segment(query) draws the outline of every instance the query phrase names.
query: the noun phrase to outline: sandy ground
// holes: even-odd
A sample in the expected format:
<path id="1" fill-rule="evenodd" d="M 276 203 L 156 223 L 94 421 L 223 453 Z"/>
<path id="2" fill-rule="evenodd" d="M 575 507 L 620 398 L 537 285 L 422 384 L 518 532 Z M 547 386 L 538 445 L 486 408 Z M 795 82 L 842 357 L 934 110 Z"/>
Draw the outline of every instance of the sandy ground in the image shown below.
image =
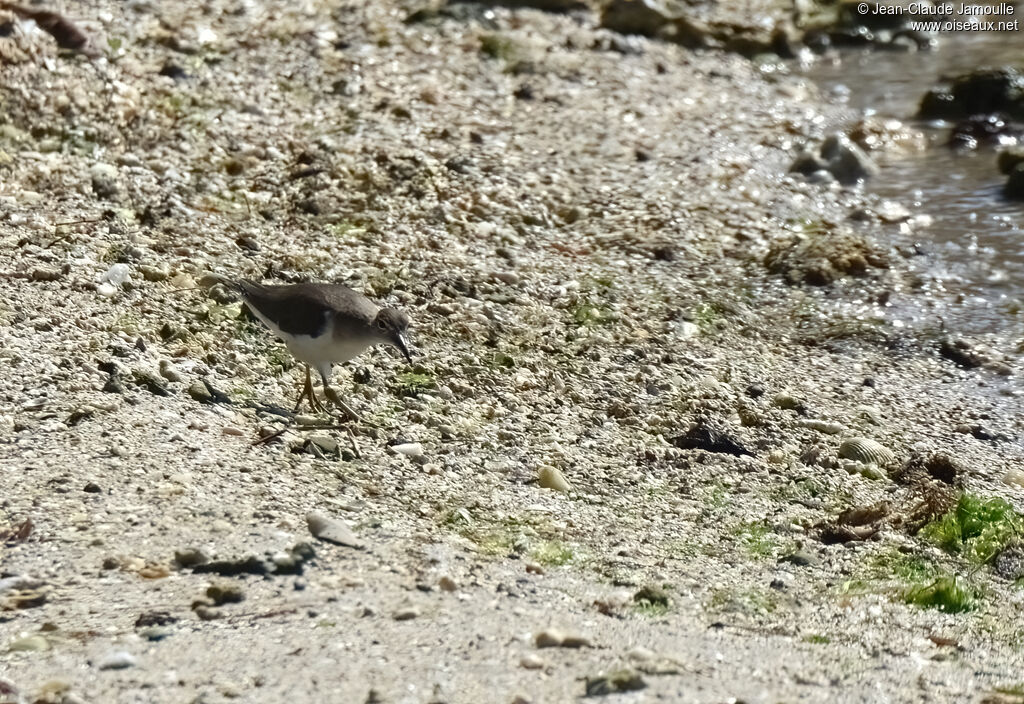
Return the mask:
<path id="1" fill-rule="evenodd" d="M 0 702 L 570 702 L 589 692 L 610 702 L 965 701 L 1020 686 L 1020 591 L 987 568 L 977 569 L 889 523 L 868 540 L 826 545 L 817 526 L 849 508 L 886 500 L 908 515 L 919 497 L 872 465 L 855 466 L 836 455 L 844 439 L 875 439 L 901 463 L 917 451 L 953 454 L 969 490 L 1019 501 L 1022 405 L 1012 340 L 986 339 L 987 363 L 965 371 L 935 352 L 941 313 L 929 299 L 929 274 L 900 247 L 916 226 L 862 215 L 885 208 L 862 190 L 812 185 L 784 174 L 801 144 L 848 120 L 801 80 L 728 53 L 704 53 L 600 30 L 596 16 L 460 6 L 457 14 L 404 22 L 414 5 L 212 2 L 189 12 L 172 2 L 86 3 L 74 10 L 97 55 L 59 55 L 50 36 L 23 22 L 1 41 L 5 90 L 0 97 L 0 518 Z M 334 376 L 364 420 L 349 434 L 328 417 L 307 417 L 270 443 L 256 441 L 281 428 L 302 372 L 276 340 L 233 301 L 192 288 L 207 271 L 262 279 L 339 281 L 411 313 L 417 360 L 411 367 L 385 349 L 368 353 Z M 789 284 L 763 264 L 769 252 L 822 235 L 827 252 L 872 247 L 886 263 L 823 288 Z M 909 556 L 972 581 L 982 595 L 975 611 L 951 615 L 903 603 L 900 564 Z M 670 442 L 699 421 L 726 432 L 754 456 L 681 449 Z M 309 535 L 310 510 L 348 524 L 362 546 L 333 545 Z M 562 492 L 537 483 L 554 470 L 569 486 Z M 892 308 L 916 312 L 916 325 L 893 324 Z"/>

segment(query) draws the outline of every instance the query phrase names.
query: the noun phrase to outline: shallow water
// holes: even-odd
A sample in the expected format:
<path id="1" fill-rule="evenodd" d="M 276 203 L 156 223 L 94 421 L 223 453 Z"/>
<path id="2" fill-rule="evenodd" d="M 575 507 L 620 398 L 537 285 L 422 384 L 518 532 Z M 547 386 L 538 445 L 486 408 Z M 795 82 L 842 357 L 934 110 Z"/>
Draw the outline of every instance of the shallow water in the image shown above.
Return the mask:
<path id="1" fill-rule="evenodd" d="M 913 53 L 848 51 L 835 62 L 822 60 L 802 71 L 829 95 L 866 114 L 894 117 L 925 130 L 933 142 L 927 152 L 883 160 L 881 173 L 866 184 L 868 191 L 899 201 L 916 213 L 926 213 L 934 218 L 933 226 L 916 232 L 911 242 L 927 255 L 935 282 L 927 288 L 934 299 L 943 299 L 943 320 L 953 328 L 967 334 L 1003 333 L 1015 336 L 1024 332 L 1024 312 L 1016 310 L 1024 300 L 1024 202 L 1007 201 L 1001 193 L 1006 177 L 997 171 L 995 149 L 984 147 L 972 152 L 957 152 L 944 146 L 950 128 L 913 120 L 921 96 L 944 76 L 954 76 L 982 66 L 1024 65 L 1024 33 L 966 32 L 943 35 L 937 50 Z"/>

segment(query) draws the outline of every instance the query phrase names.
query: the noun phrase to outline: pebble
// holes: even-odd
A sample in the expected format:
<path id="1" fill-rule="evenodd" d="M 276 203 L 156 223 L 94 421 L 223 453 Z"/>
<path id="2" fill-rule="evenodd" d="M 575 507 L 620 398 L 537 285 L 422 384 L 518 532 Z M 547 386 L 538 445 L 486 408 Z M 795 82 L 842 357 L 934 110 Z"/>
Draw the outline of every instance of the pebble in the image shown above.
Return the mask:
<path id="1" fill-rule="evenodd" d="M 98 670 L 118 670 L 125 669 L 136 666 L 137 662 L 135 657 L 126 651 L 115 651 L 102 658 L 97 665 Z"/>
<path id="2" fill-rule="evenodd" d="M 120 189 L 118 183 L 118 168 L 112 165 L 103 163 L 97 163 L 90 168 L 90 176 L 93 191 L 98 198 L 108 200 L 112 200 L 118 197 Z"/>
<path id="3" fill-rule="evenodd" d="M 844 430 L 844 426 L 840 423 L 827 421 L 818 419 L 808 419 L 797 422 L 800 426 L 828 434 L 836 434 L 840 433 Z"/>
<path id="4" fill-rule="evenodd" d="M 10 652 L 39 652 L 49 650 L 51 646 L 49 640 L 42 636 L 38 635 L 34 635 L 15 640 L 11 643 L 8 648 Z"/>
<path id="5" fill-rule="evenodd" d="M 223 583 L 209 586 L 206 591 L 206 595 L 218 606 L 229 603 L 238 603 L 244 600 L 244 592 L 240 586 L 232 583 Z"/>
<path id="6" fill-rule="evenodd" d="M 210 556 L 203 550 L 199 548 L 186 548 L 181 550 L 176 550 L 174 554 L 174 560 L 179 566 L 187 568 L 206 563 L 210 561 Z"/>
<path id="7" fill-rule="evenodd" d="M 117 288 L 113 285 L 109 283 L 103 283 L 96 287 L 97 292 L 100 296 L 108 298 L 113 297 L 117 292 Z"/>
<path id="8" fill-rule="evenodd" d="M 213 396 L 203 383 L 197 381 L 188 387 L 188 394 L 192 399 L 201 403 L 213 403 Z"/>
<path id="9" fill-rule="evenodd" d="M 402 455 L 415 458 L 424 456 L 423 449 L 421 443 L 403 443 L 391 446 L 391 449 L 395 452 Z"/>
<path id="10" fill-rule="evenodd" d="M 1019 488 L 1024 488 L 1024 470 L 1018 469 L 1009 469 L 1002 479 L 1005 484 Z"/>
<path id="11" fill-rule="evenodd" d="M 402 608 L 393 613 L 393 620 L 400 621 L 411 620 L 416 618 L 420 615 L 420 611 L 414 607 L 411 606 Z"/>
<path id="12" fill-rule="evenodd" d="M 544 668 L 546 663 L 542 658 L 535 654 L 527 654 L 520 659 L 520 666 L 526 669 L 535 670 Z"/>
<path id="13" fill-rule="evenodd" d="M 337 441 L 328 435 L 318 434 L 309 436 L 304 446 L 310 450 L 310 454 L 316 455 L 317 451 L 324 455 L 340 456 L 340 447 Z"/>
<path id="14" fill-rule="evenodd" d="M 538 471 L 538 482 L 540 487 L 561 492 L 567 492 L 572 488 L 560 470 L 555 467 L 548 465 L 542 465 Z"/>
<path id="15" fill-rule="evenodd" d="M 222 427 L 222 434 L 229 436 L 242 436 L 245 434 L 243 430 L 235 426 L 229 426 L 231 425 Z"/>
<path id="16" fill-rule="evenodd" d="M 162 640 L 168 637 L 175 632 L 172 628 L 165 626 L 150 626 L 138 630 L 138 634 L 147 640 L 154 642 Z"/>
<path id="17" fill-rule="evenodd" d="M 804 407 L 804 403 L 798 398 L 786 392 L 780 392 L 774 396 L 773 400 L 775 405 L 783 409 L 790 410 L 799 410 Z"/>
<path id="18" fill-rule="evenodd" d="M 566 633 L 556 629 L 546 629 L 536 634 L 534 638 L 535 644 L 537 648 L 556 647 L 573 648 L 590 647 L 592 644 L 590 640 L 580 635 L 571 633 Z"/>
<path id="19" fill-rule="evenodd" d="M 163 281 L 169 278 L 169 271 L 165 266 L 161 265 L 157 266 L 143 264 L 138 267 L 143 277 L 146 281 L 155 282 Z"/>
<path id="20" fill-rule="evenodd" d="M 562 632 L 554 629 L 549 629 L 539 632 L 534 637 L 535 646 L 539 648 L 554 647 L 560 647 L 565 637 Z"/>
<path id="21" fill-rule="evenodd" d="M 343 546 L 360 548 L 364 545 L 356 536 L 345 522 L 328 516 L 319 511 L 312 511 L 306 514 L 307 525 L 310 532 L 315 538 Z"/>
<path id="22" fill-rule="evenodd" d="M 449 592 L 453 592 L 457 590 L 459 586 L 456 580 L 448 576 L 442 576 L 438 583 L 439 587 L 444 591 Z"/>
<path id="23" fill-rule="evenodd" d="M 200 620 L 205 621 L 210 621 L 223 618 L 224 614 L 219 610 L 207 605 L 202 604 L 194 606 L 193 611 Z"/>
<path id="24" fill-rule="evenodd" d="M 184 381 L 184 378 L 171 362 L 165 359 L 160 361 L 159 366 L 159 372 L 162 377 L 171 382 L 179 383 Z"/>

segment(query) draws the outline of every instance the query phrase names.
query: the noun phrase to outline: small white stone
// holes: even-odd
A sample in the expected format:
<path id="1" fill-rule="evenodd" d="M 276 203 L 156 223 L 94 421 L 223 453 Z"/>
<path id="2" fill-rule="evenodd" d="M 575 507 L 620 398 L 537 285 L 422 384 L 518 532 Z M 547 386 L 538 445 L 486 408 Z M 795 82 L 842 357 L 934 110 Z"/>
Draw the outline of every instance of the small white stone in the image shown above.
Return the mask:
<path id="1" fill-rule="evenodd" d="M 404 443 L 390 447 L 394 452 L 410 457 L 422 457 L 424 454 L 422 446 L 420 443 Z"/>
<path id="2" fill-rule="evenodd" d="M 526 669 L 534 670 L 541 669 L 545 666 L 545 661 L 536 654 L 527 654 L 520 659 L 520 666 Z"/>
<path id="3" fill-rule="evenodd" d="M 98 669 L 103 670 L 116 670 L 134 667 L 137 663 L 136 658 L 126 651 L 116 651 L 105 656 L 97 665 Z"/>

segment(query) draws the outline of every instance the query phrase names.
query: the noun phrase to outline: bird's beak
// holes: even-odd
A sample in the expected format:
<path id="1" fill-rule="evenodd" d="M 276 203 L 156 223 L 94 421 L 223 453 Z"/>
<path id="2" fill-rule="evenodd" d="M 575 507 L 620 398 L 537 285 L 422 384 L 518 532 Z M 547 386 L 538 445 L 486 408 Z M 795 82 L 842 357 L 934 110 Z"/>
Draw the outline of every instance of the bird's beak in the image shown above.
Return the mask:
<path id="1" fill-rule="evenodd" d="M 403 334 L 399 333 L 395 335 L 394 342 L 395 347 L 397 347 L 411 365 L 413 361 L 405 336 Z"/>

